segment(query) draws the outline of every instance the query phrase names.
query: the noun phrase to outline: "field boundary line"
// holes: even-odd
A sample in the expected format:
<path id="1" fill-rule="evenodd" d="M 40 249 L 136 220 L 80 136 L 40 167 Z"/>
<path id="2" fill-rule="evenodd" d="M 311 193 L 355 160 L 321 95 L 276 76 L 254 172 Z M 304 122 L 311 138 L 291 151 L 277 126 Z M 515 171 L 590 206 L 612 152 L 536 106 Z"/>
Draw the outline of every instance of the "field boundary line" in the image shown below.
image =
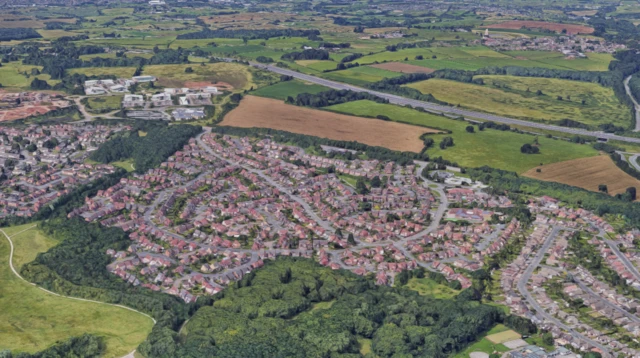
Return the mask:
<path id="1" fill-rule="evenodd" d="M 14 246 L 12 241 L 9 235 L 1 228 L 0 231 L 10 244 L 9 266 L 12 272 L 21 280 L 32 286 L 36 287 L 45 292 L 58 297 L 74 300 L 93 303 L 111 306 L 125 309 L 142 315 L 152 320 L 154 326 L 157 322 L 154 318 L 147 314 L 126 306 L 122 305 L 103 302 L 92 300 L 69 296 L 62 295 L 48 290 L 34 283 L 30 282 L 21 276 L 17 271 L 13 265 Z M 17 233 L 12 235 L 11 237 L 15 236 L 31 229 L 38 225 L 34 225 L 30 227 Z M 132 357 L 135 352 L 135 350 L 122 357 L 123 358 Z"/>

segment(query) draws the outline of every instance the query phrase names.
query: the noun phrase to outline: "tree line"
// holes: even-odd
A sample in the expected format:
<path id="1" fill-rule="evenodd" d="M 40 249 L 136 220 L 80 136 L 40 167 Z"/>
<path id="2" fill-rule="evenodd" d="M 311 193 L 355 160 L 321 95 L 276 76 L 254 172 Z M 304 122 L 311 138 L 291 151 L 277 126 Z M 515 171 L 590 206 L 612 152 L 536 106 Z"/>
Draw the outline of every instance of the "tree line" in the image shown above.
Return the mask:
<path id="1" fill-rule="evenodd" d="M 104 53 L 104 48 L 100 46 L 89 45 L 76 47 L 73 43 L 61 42 L 63 43 L 56 43 L 50 48 L 41 48 L 34 46 L 23 47 L 19 51 L 26 55 L 23 60 L 23 64 L 34 65 L 43 67 L 42 72 L 50 75 L 52 79 L 61 79 L 65 77 L 67 69 L 73 68 L 92 67 L 135 67 L 140 68 L 145 65 L 164 64 L 173 64 L 188 63 L 188 57 L 191 52 L 190 50 L 176 49 L 169 49 L 163 50 L 155 49 L 154 55 L 149 59 L 138 57 L 129 58 L 124 56 L 113 58 L 108 58 L 94 57 L 88 60 L 82 60 L 78 57 L 84 55 Z"/>
<path id="2" fill-rule="evenodd" d="M 316 36 L 320 35 L 320 31 L 316 29 L 301 30 L 297 29 L 257 29 L 253 30 L 247 29 L 237 29 L 233 30 L 225 29 L 218 29 L 214 30 L 210 29 L 205 29 L 201 31 L 183 34 L 177 36 L 177 39 L 197 39 L 220 38 L 236 38 L 259 39 L 267 40 L 276 37 L 301 37 Z"/>
<path id="3" fill-rule="evenodd" d="M 43 38 L 38 32 L 31 28 L 0 28 L 0 41 L 23 40 L 28 39 L 39 38 Z"/>
<path id="4" fill-rule="evenodd" d="M 293 104 L 298 106 L 315 107 L 313 108 L 325 107 L 348 102 L 363 100 L 369 100 L 378 103 L 389 103 L 388 100 L 366 92 L 357 92 L 349 90 L 338 90 L 333 89 L 315 94 L 307 93 L 302 93 L 297 95 L 295 99 L 289 96 L 286 100 L 286 103 Z"/>
<path id="5" fill-rule="evenodd" d="M 394 151 L 383 147 L 371 146 L 353 141 L 343 141 L 317 137 L 266 128 L 242 128 L 222 126 L 212 127 L 211 131 L 222 135 L 225 134 L 237 136 L 251 136 L 260 138 L 267 137 L 277 142 L 290 144 L 298 146 L 302 148 L 308 148 L 323 145 L 362 152 L 366 154 L 368 158 L 384 161 L 392 161 L 402 165 L 408 165 L 413 163 L 413 160 L 420 160 L 429 161 L 429 156 L 425 153 L 404 152 Z M 451 163 L 444 161 L 448 164 L 452 164 Z"/>
<path id="6" fill-rule="evenodd" d="M 325 50 L 317 49 L 306 49 L 299 52 L 294 52 L 286 53 L 281 56 L 281 59 L 290 61 L 305 60 L 330 60 L 329 52 Z"/>

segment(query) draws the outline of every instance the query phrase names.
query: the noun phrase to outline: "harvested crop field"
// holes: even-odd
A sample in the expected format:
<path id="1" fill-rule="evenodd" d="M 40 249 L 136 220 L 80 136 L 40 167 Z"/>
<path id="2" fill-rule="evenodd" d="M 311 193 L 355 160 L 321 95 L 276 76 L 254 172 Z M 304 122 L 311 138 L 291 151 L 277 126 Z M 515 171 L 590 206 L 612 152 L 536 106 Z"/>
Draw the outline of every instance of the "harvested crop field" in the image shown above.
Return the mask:
<path id="1" fill-rule="evenodd" d="M 352 116 L 286 104 L 279 100 L 252 96 L 246 96 L 241 102 L 239 107 L 230 112 L 224 119 L 221 125 L 249 128 L 253 127 L 262 128 L 269 128 L 302 134 L 347 141 L 355 141 L 375 146 L 380 146 L 395 150 L 418 152 L 422 150 L 423 144 L 419 137 L 424 133 L 437 133 L 437 130 L 388 121 Z"/>
<path id="2" fill-rule="evenodd" d="M 522 27 L 528 28 L 545 29 L 560 32 L 566 28 L 567 34 L 590 34 L 594 32 L 594 28 L 576 24 L 566 24 L 538 21 L 533 21 L 513 20 L 495 24 L 484 26 L 485 28 L 496 29 L 509 29 L 514 30 L 524 28 Z"/>
<path id="3" fill-rule="evenodd" d="M 540 166 L 532 169 L 524 173 L 525 176 L 541 180 L 562 183 L 583 188 L 589 190 L 597 192 L 600 184 L 607 185 L 609 194 L 613 195 L 624 192 L 629 187 L 635 187 L 640 189 L 640 181 L 634 178 L 617 167 L 608 155 L 601 155 L 599 156 L 577 159 Z M 541 169 L 540 173 L 536 172 L 536 169 Z"/>
<path id="4" fill-rule="evenodd" d="M 388 63 L 383 63 L 371 65 L 370 66 L 375 68 L 387 70 L 395 72 L 406 73 L 431 73 L 436 70 L 424 67 L 410 64 L 397 62 L 386 62 Z"/>

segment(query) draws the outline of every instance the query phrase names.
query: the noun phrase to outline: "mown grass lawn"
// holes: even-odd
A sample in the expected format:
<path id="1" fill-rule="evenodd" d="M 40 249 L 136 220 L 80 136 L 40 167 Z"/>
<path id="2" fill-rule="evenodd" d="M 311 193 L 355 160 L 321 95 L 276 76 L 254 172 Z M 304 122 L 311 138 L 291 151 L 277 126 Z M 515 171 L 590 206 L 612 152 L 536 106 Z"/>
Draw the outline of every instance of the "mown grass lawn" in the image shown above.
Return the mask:
<path id="1" fill-rule="evenodd" d="M 125 169 L 127 172 L 131 172 L 135 170 L 133 159 L 125 159 L 127 160 L 118 161 L 110 163 L 111 165 Z"/>
<path id="2" fill-rule="evenodd" d="M 584 157 L 594 156 L 599 153 L 590 146 L 571 143 L 566 141 L 538 137 L 540 154 L 522 154 L 519 149 L 524 143 L 534 144 L 535 137 L 531 135 L 488 129 L 479 132 L 476 126 L 474 133 L 468 133 L 465 128 L 471 124 L 464 121 L 459 121 L 403 107 L 387 104 L 380 104 L 370 101 L 356 101 L 327 107 L 326 109 L 353 115 L 374 117 L 378 115 L 385 115 L 395 121 L 441 129 L 451 130 L 452 134 L 440 134 L 428 135 L 435 140 L 435 145 L 426 152 L 431 156 L 435 157 L 442 156 L 443 158 L 467 167 L 478 167 L 486 165 L 492 167 L 522 173 L 542 163 L 546 164 Z M 438 145 L 445 136 L 451 136 L 454 140 L 454 146 L 443 150 Z"/>
<path id="3" fill-rule="evenodd" d="M 125 309 L 95 303 L 78 301 L 52 295 L 17 278 L 9 268 L 9 244 L 5 237 L 0 235 L 0 308 L 0 351 L 6 349 L 18 352 L 37 352 L 67 338 L 88 333 L 104 337 L 106 348 L 103 357 L 120 357 L 134 350 L 146 337 L 150 332 L 153 324 L 149 318 Z M 43 252 L 56 245 L 56 241 L 48 237 L 35 227 L 18 234 L 34 224 L 27 224 L 3 229 L 9 235 L 16 235 L 11 238 L 14 243 L 14 265 L 18 271 L 24 264 L 33 260 L 39 252 Z"/>
<path id="4" fill-rule="evenodd" d="M 123 95 L 115 95 L 111 96 L 88 97 L 88 106 L 87 111 L 94 113 L 105 113 L 101 111 L 114 111 L 120 109 Z"/>
<path id="5" fill-rule="evenodd" d="M 460 291 L 451 288 L 445 285 L 436 282 L 430 279 L 425 277 L 426 278 L 411 278 L 407 284 L 404 287 L 418 292 L 420 295 L 432 297 L 438 299 L 450 299 L 458 295 Z"/>
<path id="6" fill-rule="evenodd" d="M 453 358 L 469 358 L 470 354 L 474 352 L 483 352 L 489 354 L 496 352 L 506 352 L 511 350 L 502 344 L 495 344 L 491 342 L 486 338 L 482 338 L 482 339 L 466 348 L 465 350 L 459 353 L 454 355 Z"/>

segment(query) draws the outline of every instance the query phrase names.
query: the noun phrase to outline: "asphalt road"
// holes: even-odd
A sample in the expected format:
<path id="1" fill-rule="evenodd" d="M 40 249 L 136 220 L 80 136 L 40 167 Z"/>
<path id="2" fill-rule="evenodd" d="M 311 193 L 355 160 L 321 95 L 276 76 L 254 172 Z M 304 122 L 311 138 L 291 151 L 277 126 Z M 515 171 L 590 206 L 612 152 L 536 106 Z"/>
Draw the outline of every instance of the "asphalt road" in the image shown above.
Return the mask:
<path id="1" fill-rule="evenodd" d="M 389 100 L 390 103 L 400 105 L 410 105 L 414 107 L 421 107 L 430 112 L 439 114 L 443 113 L 448 115 L 461 116 L 471 120 L 477 119 L 482 120 L 521 126 L 541 130 L 550 130 L 569 134 L 594 137 L 633 143 L 640 143 L 640 138 L 626 137 L 608 133 L 591 131 L 574 128 L 570 128 L 510 118 L 478 112 L 411 99 L 395 95 L 363 88 L 343 83 L 332 81 L 287 69 L 274 66 L 255 63 L 250 63 L 255 67 L 284 75 L 291 76 L 295 78 L 327 87 L 340 90 L 351 90 L 357 92 L 366 92 Z"/>
<path id="2" fill-rule="evenodd" d="M 623 84 L 624 83 L 625 90 L 627 94 L 630 98 L 634 106 L 635 112 L 634 110 L 636 124 L 635 125 L 635 131 L 640 131 L 640 105 L 635 98 L 631 92 L 631 90 L 629 86 L 629 82 L 632 77 L 633 76 L 629 76 L 624 80 Z"/>
<path id="3" fill-rule="evenodd" d="M 522 296 L 526 299 L 528 304 L 536 311 L 536 315 L 543 317 L 546 320 L 553 323 L 566 331 L 575 338 L 589 343 L 589 344 L 602 350 L 604 356 L 611 356 L 609 349 L 597 342 L 592 340 L 576 331 L 548 313 L 539 304 L 527 289 L 527 284 L 533 274 L 534 270 L 539 266 L 545 254 L 554 242 L 562 227 L 554 226 L 543 245 L 537 252 L 535 256 L 526 268 L 517 285 L 518 290 Z"/>

